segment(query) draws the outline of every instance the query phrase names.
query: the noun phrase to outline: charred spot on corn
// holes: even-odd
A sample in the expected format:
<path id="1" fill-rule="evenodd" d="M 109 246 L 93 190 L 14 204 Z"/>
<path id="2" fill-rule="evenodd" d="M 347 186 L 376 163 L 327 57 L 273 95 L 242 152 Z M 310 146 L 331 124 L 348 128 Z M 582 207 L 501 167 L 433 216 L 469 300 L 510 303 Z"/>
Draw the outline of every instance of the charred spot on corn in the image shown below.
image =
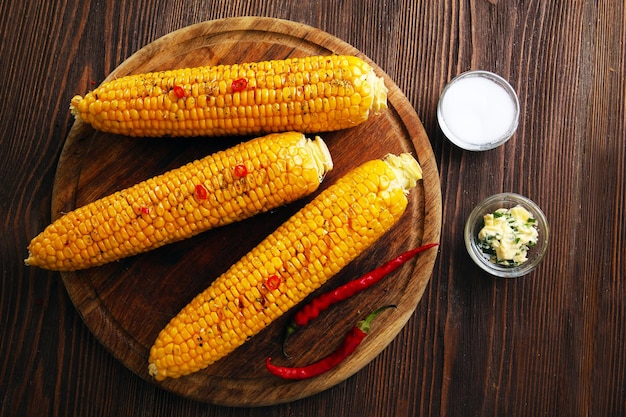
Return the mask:
<path id="1" fill-rule="evenodd" d="M 408 204 L 407 194 L 421 177 L 421 170 L 417 161 L 408 153 L 370 161 L 354 169 L 324 190 L 224 273 L 215 279 L 207 289 L 199 294 L 170 321 L 158 335 L 150 351 L 148 371 L 156 379 L 177 378 L 203 369 L 232 352 L 322 285 L 374 243 L 400 219 Z M 196 329 L 206 326 L 213 329 L 213 333 L 203 335 L 202 347 L 195 343 Z"/>
<path id="2" fill-rule="evenodd" d="M 104 83 L 84 96 L 78 95 L 72 98 L 70 108 L 75 117 L 103 131 L 132 136 L 198 136 L 247 135 L 295 130 L 306 133 L 337 130 L 354 126 L 367 120 L 371 114 L 387 108 L 387 89 L 382 78 L 378 77 L 370 65 L 358 57 L 334 55 L 330 56 L 316 56 L 240 64 L 198 67 L 125 76 Z"/>
<path id="3" fill-rule="evenodd" d="M 154 249 L 163 245 L 191 237 L 201 232 L 237 221 L 278 207 L 310 194 L 318 188 L 326 173 L 333 168 L 332 158 L 322 138 L 307 139 L 302 133 L 289 132 L 260 137 L 206 157 L 95 201 L 63 215 L 32 240 L 28 248 L 29 254 L 25 264 L 53 270 L 72 270 L 88 268 Z"/>

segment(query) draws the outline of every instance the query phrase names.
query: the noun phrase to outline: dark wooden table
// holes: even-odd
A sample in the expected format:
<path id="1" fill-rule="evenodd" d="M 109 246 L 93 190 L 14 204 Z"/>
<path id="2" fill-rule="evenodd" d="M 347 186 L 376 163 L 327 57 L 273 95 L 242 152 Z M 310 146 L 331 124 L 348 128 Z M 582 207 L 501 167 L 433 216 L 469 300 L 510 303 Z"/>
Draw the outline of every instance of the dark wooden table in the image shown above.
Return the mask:
<path id="1" fill-rule="evenodd" d="M 29 2 L 6 0 L 1 3 L 0 84 L 2 130 L 0 134 L 1 279 L 0 284 L 0 414 L 4 416 L 328 416 L 332 415 L 403 416 L 617 416 L 626 414 L 626 317 L 625 296 L 626 197 L 625 84 L 626 11 L 624 2 L 611 0 L 560 2 L 538 2 L 505 0 L 447 1 L 258 1 L 71 1 Z M 150 42 L 174 30 L 202 21 L 244 15 L 269 16 L 311 25 L 349 43 L 376 62 L 404 92 L 425 125 L 439 167 L 443 205 L 442 244 L 429 286 L 414 314 L 400 334 L 373 362 L 349 379 L 317 395 L 286 404 L 259 408 L 231 408 L 201 403 L 171 394 L 135 375 L 115 359 L 87 329 L 70 300 L 58 274 L 23 266 L 27 244 L 51 219 L 52 186 L 61 150 L 73 121 L 68 109 L 69 99 L 91 80 L 101 81 L 124 60 Z M 475 204 L 486 197 L 506 190 L 528 196 L 540 205 L 550 221 L 552 236 L 546 259 L 537 270 L 520 280 L 494 279 L 472 264 L 463 244 L 463 223 Z M 460 150 L 445 139 L 436 122 L 436 107 L 441 90 L 453 76 L 470 69 L 486 69 L 502 75 L 517 89 L 522 109 L 519 130 L 509 142 L 495 150 L 477 153 Z"/>

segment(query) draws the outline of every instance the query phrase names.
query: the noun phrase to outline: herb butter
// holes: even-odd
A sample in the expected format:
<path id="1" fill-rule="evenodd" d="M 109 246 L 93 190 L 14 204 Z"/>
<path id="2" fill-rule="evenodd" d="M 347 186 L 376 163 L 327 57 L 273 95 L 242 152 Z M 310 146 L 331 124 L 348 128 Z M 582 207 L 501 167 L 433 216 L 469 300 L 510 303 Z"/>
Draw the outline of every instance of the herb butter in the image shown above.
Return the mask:
<path id="1" fill-rule="evenodd" d="M 483 216 L 484 224 L 478 235 L 479 247 L 490 256 L 490 261 L 497 264 L 507 266 L 518 266 L 526 261 L 528 249 L 538 243 L 538 232 L 535 219 L 529 211 L 519 205 L 509 209 L 501 208 L 492 213 Z"/>

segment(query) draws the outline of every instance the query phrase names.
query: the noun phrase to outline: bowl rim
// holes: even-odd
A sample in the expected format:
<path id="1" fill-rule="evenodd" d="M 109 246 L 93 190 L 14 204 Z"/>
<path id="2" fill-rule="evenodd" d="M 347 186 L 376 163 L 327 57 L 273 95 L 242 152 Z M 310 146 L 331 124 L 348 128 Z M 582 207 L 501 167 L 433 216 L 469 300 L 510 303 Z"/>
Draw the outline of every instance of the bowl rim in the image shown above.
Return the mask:
<path id="1" fill-rule="evenodd" d="M 503 278 L 516 278 L 527 274 L 536 268 L 542 261 L 546 253 L 550 237 L 549 224 L 545 214 L 535 202 L 522 195 L 508 192 L 491 195 L 476 205 L 468 217 L 465 225 L 464 234 L 465 245 L 471 259 L 482 269 L 492 275 Z M 477 234 L 484 215 L 502 207 L 511 208 L 518 204 L 530 211 L 536 219 L 539 232 L 538 243 L 531 250 L 535 256 L 518 266 L 510 267 L 498 265 L 489 261 L 477 244 Z"/>

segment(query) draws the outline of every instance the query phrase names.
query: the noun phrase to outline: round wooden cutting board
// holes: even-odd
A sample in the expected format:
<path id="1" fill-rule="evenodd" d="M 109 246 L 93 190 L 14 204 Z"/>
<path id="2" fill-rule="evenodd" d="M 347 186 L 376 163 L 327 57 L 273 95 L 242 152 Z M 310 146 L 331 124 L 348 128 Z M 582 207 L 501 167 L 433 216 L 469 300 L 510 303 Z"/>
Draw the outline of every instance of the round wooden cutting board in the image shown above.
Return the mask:
<path id="1" fill-rule="evenodd" d="M 90 330 L 113 355 L 138 375 L 182 396 L 215 404 L 231 406 L 261 406 L 291 401 L 314 394 L 340 383 L 365 366 L 391 342 L 412 314 L 430 278 L 437 253 L 435 249 L 427 251 L 376 286 L 330 309 L 306 329 L 293 335 L 289 343 L 291 361 L 281 357 L 281 344 L 284 327 L 291 314 L 286 314 L 234 352 L 206 369 L 189 376 L 156 383 L 147 373 L 149 349 L 160 331 L 179 310 L 223 272 L 307 202 L 312 196 L 296 203 L 230 226 L 206 232 L 191 239 L 97 268 L 62 274 L 62 279 L 73 302 Z M 108 79 L 134 73 L 193 66 L 226 64 L 311 55 L 338 54 L 358 55 L 370 62 L 389 88 L 389 109 L 354 128 L 320 135 L 330 147 L 335 167 L 326 177 L 321 189 L 333 183 L 349 170 L 368 160 L 382 157 L 388 153 L 412 152 L 420 162 L 425 177 L 409 195 L 410 204 L 399 224 L 313 295 L 329 290 L 374 268 L 402 252 L 425 243 L 439 242 L 441 223 L 441 193 L 436 163 L 426 134 L 419 118 L 403 94 L 382 70 L 352 46 L 317 29 L 288 21 L 256 17 L 209 21 L 184 28 L 159 39 L 141 49 L 110 74 Z M 53 194 L 52 214 L 54 218 L 79 206 L 206 155 L 231 146 L 248 138 L 131 138 L 101 133 L 77 121 L 69 132 L 59 163 Z M 284 381 L 269 374 L 264 367 L 265 357 L 272 356 L 277 364 L 304 365 L 327 355 L 339 344 L 348 330 L 369 312 L 385 304 L 396 304 L 398 309 L 386 311 L 375 321 L 369 336 L 353 355 L 333 371 L 313 379 L 296 382 Z"/>

